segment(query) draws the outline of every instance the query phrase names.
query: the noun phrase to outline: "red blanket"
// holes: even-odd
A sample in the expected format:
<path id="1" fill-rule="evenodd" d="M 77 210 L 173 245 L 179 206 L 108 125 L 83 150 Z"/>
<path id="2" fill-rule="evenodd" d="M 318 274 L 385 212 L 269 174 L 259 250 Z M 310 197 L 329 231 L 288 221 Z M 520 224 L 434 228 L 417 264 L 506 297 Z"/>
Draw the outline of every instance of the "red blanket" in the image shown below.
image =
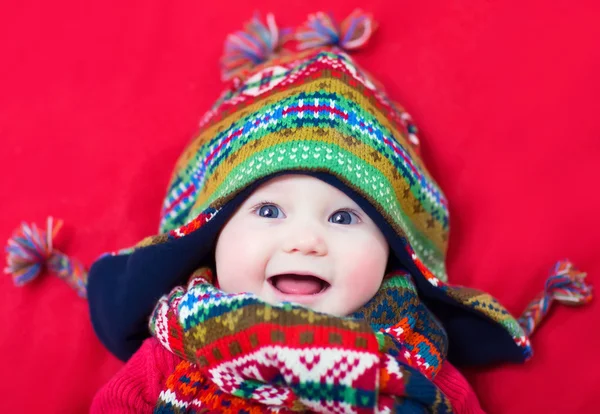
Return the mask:
<path id="1" fill-rule="evenodd" d="M 370 45 L 356 57 L 413 116 L 420 128 L 426 161 L 450 200 L 452 222 L 448 265 L 451 281 L 490 291 L 517 315 L 540 289 L 553 262 L 566 256 L 589 274 L 589 281 L 600 287 L 600 195 L 597 184 L 600 155 L 600 48 L 599 7 L 571 1 L 433 1 L 421 2 L 333 0 L 322 5 L 342 18 L 359 5 L 374 13 L 381 26 Z M 22 219 L 42 224 L 47 214 L 64 219 L 66 227 L 57 241 L 62 250 L 89 265 L 100 253 L 127 246 L 156 231 L 161 202 L 174 161 L 221 89 L 218 64 L 225 35 L 242 27 L 255 10 L 254 2 L 158 1 L 113 4 L 64 0 L 30 5 L 5 1 L 0 8 L 0 143 L 1 239 L 6 240 Z M 94 392 L 121 366 L 94 337 L 85 302 L 59 280 L 47 276 L 19 290 L 7 275 L 0 279 L 1 411 L 86 412 Z M 492 413 L 566 412 L 593 413 L 600 376 L 599 308 L 594 301 L 584 309 L 557 308 L 533 337 L 534 359 L 523 366 L 505 366 L 466 372 L 485 409 Z M 275 13 L 281 26 L 296 26 L 320 6 L 302 1 L 263 1 L 258 9 Z"/>

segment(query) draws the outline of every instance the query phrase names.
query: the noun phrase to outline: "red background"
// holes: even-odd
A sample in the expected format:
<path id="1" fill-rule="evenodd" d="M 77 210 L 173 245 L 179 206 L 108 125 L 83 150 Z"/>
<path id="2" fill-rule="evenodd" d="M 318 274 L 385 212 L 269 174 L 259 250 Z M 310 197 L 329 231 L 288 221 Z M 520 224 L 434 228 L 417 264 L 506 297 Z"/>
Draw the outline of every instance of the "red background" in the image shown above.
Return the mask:
<path id="1" fill-rule="evenodd" d="M 426 161 L 450 200 L 452 223 L 448 264 L 451 281 L 492 292 L 516 315 L 541 288 L 553 261 L 567 256 L 589 274 L 589 281 L 600 287 L 600 194 L 597 189 L 600 154 L 600 77 L 600 8 L 591 1 L 499 1 L 433 0 L 429 2 L 332 0 L 324 5 L 342 18 L 359 5 L 375 14 L 381 26 L 368 48 L 355 58 L 385 84 L 391 96 L 404 104 L 420 127 Z M 281 26 L 296 26 L 321 6 L 303 1 L 226 2 L 176 1 L 86 2 L 65 0 L 41 3 L 2 3 L 0 14 L 0 184 L 0 238 L 6 240 L 22 219 L 42 224 L 48 214 L 65 219 L 66 227 L 59 240 L 62 250 L 89 265 L 102 252 L 127 246 L 156 231 L 161 202 L 174 161 L 221 90 L 218 62 L 226 34 L 240 28 L 255 10 L 274 11 Z M 94 392 L 122 365 L 94 338 L 85 303 L 57 278 L 46 277 L 23 289 L 14 288 L 8 275 L 0 278 L 0 353 L 1 357 L 0 404 L 3 412 L 86 412 Z M 563 412 L 594 412 L 600 375 L 599 307 L 594 301 L 586 309 L 557 308 L 533 338 L 535 357 L 523 366 L 506 366 L 467 372 L 469 378 L 490 413 Z"/>

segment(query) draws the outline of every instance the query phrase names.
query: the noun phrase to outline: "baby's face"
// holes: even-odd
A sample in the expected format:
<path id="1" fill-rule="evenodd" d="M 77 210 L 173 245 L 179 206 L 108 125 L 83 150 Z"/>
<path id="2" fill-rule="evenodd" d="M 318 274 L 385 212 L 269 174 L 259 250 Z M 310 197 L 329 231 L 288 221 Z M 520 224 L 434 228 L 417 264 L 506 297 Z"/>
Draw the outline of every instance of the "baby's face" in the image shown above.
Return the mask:
<path id="1" fill-rule="evenodd" d="M 302 175 L 286 175 L 271 180 L 259 187 L 243 204 L 224 227 L 216 243 L 216 273 L 220 288 L 227 293 L 251 292 L 267 302 L 274 304 L 286 301 L 298 303 L 314 310 L 338 316 L 346 316 L 360 308 L 374 296 L 382 283 L 389 253 L 389 247 L 383 235 L 375 224 L 355 202 L 338 189 L 318 179 Z"/>

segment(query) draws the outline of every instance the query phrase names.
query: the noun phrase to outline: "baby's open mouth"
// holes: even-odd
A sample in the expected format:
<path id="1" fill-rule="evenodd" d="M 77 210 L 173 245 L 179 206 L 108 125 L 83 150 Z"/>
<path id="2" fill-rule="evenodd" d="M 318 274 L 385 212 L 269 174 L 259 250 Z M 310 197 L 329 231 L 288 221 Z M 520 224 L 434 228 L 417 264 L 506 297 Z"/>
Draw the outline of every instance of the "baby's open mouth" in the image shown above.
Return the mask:
<path id="1" fill-rule="evenodd" d="M 327 289 L 330 285 L 329 283 L 315 276 L 309 275 L 287 274 L 279 274 L 268 279 L 274 288 L 285 294 L 296 295 L 314 295 L 322 292 Z"/>

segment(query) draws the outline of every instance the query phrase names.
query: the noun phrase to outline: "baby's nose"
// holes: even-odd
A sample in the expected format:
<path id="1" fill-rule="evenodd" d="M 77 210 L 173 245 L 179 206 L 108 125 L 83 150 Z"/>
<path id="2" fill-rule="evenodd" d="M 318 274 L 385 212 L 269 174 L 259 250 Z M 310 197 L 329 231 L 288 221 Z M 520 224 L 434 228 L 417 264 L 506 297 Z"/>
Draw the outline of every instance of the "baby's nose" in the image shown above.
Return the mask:
<path id="1" fill-rule="evenodd" d="M 323 237 L 316 231 L 306 228 L 299 231 L 292 232 L 285 240 L 282 247 L 286 253 L 299 253 L 309 255 L 322 256 L 328 253 L 327 245 Z"/>

